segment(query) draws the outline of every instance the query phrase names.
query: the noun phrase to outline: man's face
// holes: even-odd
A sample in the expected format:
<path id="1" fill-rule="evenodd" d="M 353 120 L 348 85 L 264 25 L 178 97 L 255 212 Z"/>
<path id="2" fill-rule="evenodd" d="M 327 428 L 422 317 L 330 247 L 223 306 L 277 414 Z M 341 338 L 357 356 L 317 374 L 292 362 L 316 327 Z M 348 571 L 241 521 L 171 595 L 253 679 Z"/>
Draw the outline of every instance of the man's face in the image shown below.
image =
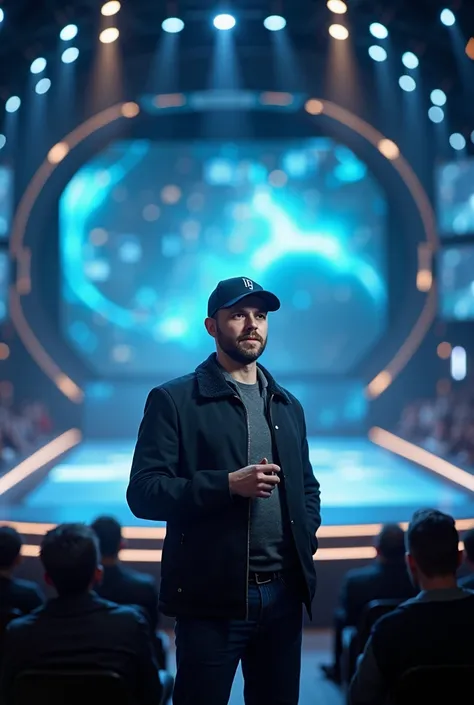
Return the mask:
<path id="1" fill-rule="evenodd" d="M 265 349 L 267 341 L 268 329 L 267 311 L 262 301 L 258 296 L 248 296 L 236 305 L 228 309 L 222 309 L 217 312 L 215 319 L 206 319 L 206 326 L 209 333 L 214 337 L 219 348 L 233 360 L 242 364 L 249 364 L 258 359 Z"/>

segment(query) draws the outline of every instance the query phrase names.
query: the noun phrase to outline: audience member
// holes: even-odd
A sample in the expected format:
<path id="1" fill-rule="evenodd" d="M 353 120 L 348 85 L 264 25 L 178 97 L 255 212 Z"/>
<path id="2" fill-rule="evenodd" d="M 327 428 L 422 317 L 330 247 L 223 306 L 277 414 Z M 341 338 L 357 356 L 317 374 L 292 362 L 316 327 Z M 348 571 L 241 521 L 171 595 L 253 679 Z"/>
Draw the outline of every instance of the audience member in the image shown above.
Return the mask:
<path id="1" fill-rule="evenodd" d="M 142 609 L 149 623 L 152 638 L 156 635 L 155 643 L 156 647 L 156 655 L 160 668 L 166 668 L 166 654 L 162 638 L 156 634 L 159 624 L 158 599 L 158 589 L 154 579 L 149 575 L 135 571 L 123 565 L 119 558 L 119 552 L 124 546 L 124 541 L 122 537 L 122 527 L 115 518 L 107 516 L 100 516 L 91 525 L 99 540 L 103 572 L 102 581 L 94 588 L 98 595 L 105 599 L 121 604 L 137 606 Z"/>
<path id="2" fill-rule="evenodd" d="M 33 582 L 13 577 L 13 573 L 22 560 L 21 552 L 22 542 L 21 536 L 14 528 L 7 526 L 0 526 L 0 612 L 4 614 L 13 609 L 26 614 L 43 605 L 44 597 L 39 587 Z"/>
<path id="3" fill-rule="evenodd" d="M 15 676 L 28 669 L 79 668 L 111 670 L 122 676 L 129 688 L 132 698 L 141 705 L 158 705 L 163 691 L 153 653 L 147 622 L 136 610 L 103 600 L 90 590 L 100 578 L 102 570 L 99 564 L 99 551 L 95 534 L 90 528 L 80 524 L 63 524 L 48 532 L 42 542 L 40 555 L 47 582 L 55 588 L 58 596 L 48 601 L 44 607 L 27 616 L 11 622 L 6 632 L 2 677 L 0 684 L 1 701 L 7 705 L 11 704 Z"/>
<path id="4" fill-rule="evenodd" d="M 464 560 L 464 565 L 469 569 L 469 574 L 457 582 L 460 586 L 466 589 L 474 590 L 474 528 L 469 531 L 465 533 L 464 540 L 464 549 L 465 553 Z"/>
<path id="5" fill-rule="evenodd" d="M 404 559 L 405 555 L 404 533 L 398 524 L 388 524 L 383 526 L 376 540 L 376 549 L 377 555 L 371 565 L 349 571 L 343 579 L 340 600 L 340 605 L 335 614 L 334 661 L 332 665 L 323 665 L 322 669 L 327 678 L 340 683 L 340 664 L 342 652 L 342 632 L 345 626 L 358 626 L 364 607 L 373 600 L 380 599 L 398 599 L 402 601 L 416 595 L 416 590 L 409 577 Z"/>
<path id="6" fill-rule="evenodd" d="M 463 555 L 459 548 L 459 538 L 453 518 L 436 510 L 422 510 L 414 514 L 407 533 L 407 563 L 413 581 L 422 589 L 418 596 L 404 603 L 393 612 L 376 622 L 350 687 L 350 705 L 380 705 L 385 702 L 395 684 L 404 672 L 418 666 L 435 666 L 443 664 L 465 665 L 474 663 L 474 642 L 472 635 L 474 628 L 474 593 L 457 586 L 456 574 Z"/>

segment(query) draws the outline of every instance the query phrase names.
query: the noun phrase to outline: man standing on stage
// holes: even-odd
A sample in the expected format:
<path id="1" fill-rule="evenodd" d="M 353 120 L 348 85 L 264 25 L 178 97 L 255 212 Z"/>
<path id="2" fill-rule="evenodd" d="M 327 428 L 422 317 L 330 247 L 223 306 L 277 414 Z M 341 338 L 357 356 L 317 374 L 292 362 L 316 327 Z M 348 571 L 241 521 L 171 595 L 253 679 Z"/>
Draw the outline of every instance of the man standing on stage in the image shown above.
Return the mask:
<path id="1" fill-rule="evenodd" d="M 255 363 L 267 346 L 268 312 L 280 309 L 279 299 L 250 279 L 241 277 L 221 281 L 209 298 L 205 328 L 215 340 L 217 350 L 191 374 L 166 383 L 150 391 L 138 435 L 127 496 L 130 508 L 138 518 L 168 522 L 162 560 L 160 603 L 162 613 L 176 617 L 177 672 L 174 696 L 174 705 L 227 705 L 237 666 L 241 660 L 245 684 L 245 705 L 297 705 L 299 693 L 303 603 L 310 615 L 316 582 L 313 558 L 317 548 L 316 532 L 320 524 L 320 490 L 309 460 L 304 413 L 298 400 L 276 382 L 267 370 Z"/>

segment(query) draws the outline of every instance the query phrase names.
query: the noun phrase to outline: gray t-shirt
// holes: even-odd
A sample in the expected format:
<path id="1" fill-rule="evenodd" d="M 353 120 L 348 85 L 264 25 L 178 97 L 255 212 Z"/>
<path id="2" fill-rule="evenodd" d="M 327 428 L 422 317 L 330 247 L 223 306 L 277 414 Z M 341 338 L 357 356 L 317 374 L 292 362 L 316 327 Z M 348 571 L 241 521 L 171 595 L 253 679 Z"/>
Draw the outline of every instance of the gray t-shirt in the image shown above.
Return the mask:
<path id="1" fill-rule="evenodd" d="M 250 542 L 250 570 L 255 572 L 262 571 L 274 571 L 290 568 L 294 560 L 293 541 L 282 496 L 283 490 L 281 484 L 272 493 L 269 498 L 259 498 L 252 500 L 251 509 Z M 250 445 L 249 464 L 259 464 L 265 457 L 271 464 L 273 461 L 273 451 L 272 436 L 266 414 L 266 380 L 261 379 L 255 384 L 246 384 L 238 382 L 226 373 L 225 377 L 237 391 L 246 408 L 249 428 L 249 439 Z"/>

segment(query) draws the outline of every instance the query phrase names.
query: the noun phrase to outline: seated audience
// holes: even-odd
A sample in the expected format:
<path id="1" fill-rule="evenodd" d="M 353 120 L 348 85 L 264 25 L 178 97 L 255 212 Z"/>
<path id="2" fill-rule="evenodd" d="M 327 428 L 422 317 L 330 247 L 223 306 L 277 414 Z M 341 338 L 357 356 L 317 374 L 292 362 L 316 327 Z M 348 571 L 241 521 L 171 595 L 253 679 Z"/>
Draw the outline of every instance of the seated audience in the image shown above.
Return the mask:
<path id="1" fill-rule="evenodd" d="M 428 399 L 412 402 L 403 410 L 397 430 L 402 437 L 438 455 L 442 456 L 467 467 L 474 467 L 474 392 L 469 386 L 465 385 L 449 394 L 438 394 L 436 398 Z"/>
<path id="2" fill-rule="evenodd" d="M 162 688 L 152 649 L 147 621 L 135 610 L 103 600 L 91 591 L 92 587 L 100 578 L 99 552 L 96 536 L 90 528 L 79 524 L 63 524 L 48 532 L 42 542 L 40 555 L 47 582 L 55 588 L 58 596 L 33 613 L 9 623 L 6 633 L 2 675 L 0 683 L 0 701 L 6 705 L 11 704 L 15 676 L 28 669 L 77 668 L 112 670 L 123 677 L 135 702 L 141 705 L 158 705 L 162 698 Z"/>
<path id="3" fill-rule="evenodd" d="M 43 605 L 44 597 L 39 587 L 33 582 L 13 577 L 14 570 L 22 561 L 21 551 L 22 539 L 20 535 L 14 528 L 7 526 L 0 526 L 0 613 L 5 614 L 11 610 L 17 610 L 25 615 Z"/>
<path id="4" fill-rule="evenodd" d="M 119 552 L 124 546 L 121 526 L 115 518 L 107 516 L 100 516 L 90 525 L 98 537 L 103 571 L 102 582 L 94 587 L 97 594 L 103 598 L 120 604 L 133 605 L 140 607 L 149 622 L 152 638 L 156 635 L 159 624 L 158 599 L 158 590 L 154 579 L 149 575 L 135 571 L 123 565 L 119 559 Z M 161 638 L 156 636 L 156 655 L 160 668 L 166 668 L 165 650 Z"/>
<path id="5" fill-rule="evenodd" d="M 340 683 L 340 664 L 342 652 L 342 632 L 345 626 L 358 626 L 361 617 L 365 606 L 373 600 L 382 599 L 397 599 L 404 600 L 416 595 L 416 590 L 409 577 L 404 559 L 405 555 L 404 533 L 398 524 L 388 524 L 383 526 L 376 540 L 376 546 L 377 556 L 371 565 L 349 571 L 344 578 L 341 590 L 340 605 L 336 612 L 335 618 L 334 659 L 333 665 L 323 665 L 322 669 L 327 678 Z"/>
<path id="6" fill-rule="evenodd" d="M 40 402 L 28 401 L 18 406 L 14 404 L 11 397 L 4 398 L 0 393 L 0 462 L 8 466 L 19 456 L 28 454 L 37 448 L 42 438 L 47 437 L 52 433 L 52 423 L 45 406 Z"/>
<path id="7" fill-rule="evenodd" d="M 464 562 L 465 566 L 469 569 L 470 573 L 466 576 L 458 581 L 458 584 L 462 587 L 466 589 L 474 590 L 474 528 L 465 533 L 464 540 L 464 552 L 465 550 Z"/>
<path id="8" fill-rule="evenodd" d="M 463 555 L 459 548 L 459 537 L 453 518 L 436 510 L 422 510 L 414 514 L 407 533 L 407 563 L 413 581 L 422 589 L 418 596 L 406 602 L 376 623 L 359 663 L 350 687 L 350 705 L 380 705 L 386 702 L 390 692 L 399 678 L 409 669 L 419 666 L 435 666 L 444 664 L 465 665 L 474 663 L 474 593 L 457 586 L 456 574 Z"/>

